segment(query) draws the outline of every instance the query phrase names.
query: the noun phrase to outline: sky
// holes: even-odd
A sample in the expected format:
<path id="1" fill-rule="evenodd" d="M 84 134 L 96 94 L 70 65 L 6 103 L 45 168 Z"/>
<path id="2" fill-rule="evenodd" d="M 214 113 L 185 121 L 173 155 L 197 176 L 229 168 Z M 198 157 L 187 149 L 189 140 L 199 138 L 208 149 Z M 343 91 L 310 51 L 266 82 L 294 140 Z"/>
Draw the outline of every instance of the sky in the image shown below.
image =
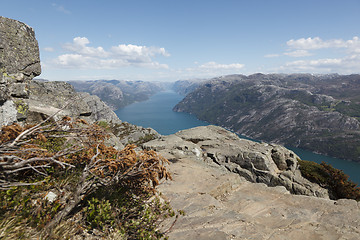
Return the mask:
<path id="1" fill-rule="evenodd" d="M 0 15 L 26 23 L 34 29 L 39 43 L 42 73 L 39 77 L 50 80 L 85 80 L 108 79 L 156 81 L 174 81 L 182 79 L 207 78 L 230 74 L 277 73 L 301 73 L 324 74 L 332 73 L 347 74 L 360 73 L 360 0 L 193 0 L 24 0 L 1 0 Z"/>

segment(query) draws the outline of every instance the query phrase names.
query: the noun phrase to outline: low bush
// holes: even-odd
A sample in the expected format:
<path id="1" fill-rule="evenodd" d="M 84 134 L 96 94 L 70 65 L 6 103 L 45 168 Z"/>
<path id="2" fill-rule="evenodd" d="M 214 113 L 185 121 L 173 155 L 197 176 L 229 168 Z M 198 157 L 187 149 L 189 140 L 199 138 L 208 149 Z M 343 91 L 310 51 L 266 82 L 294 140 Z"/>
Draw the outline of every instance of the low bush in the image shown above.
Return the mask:
<path id="1" fill-rule="evenodd" d="M 339 199 L 343 198 L 354 199 L 360 202 L 360 188 L 354 182 L 350 181 L 348 176 L 341 170 L 335 168 L 330 165 L 323 162 L 320 164 L 310 161 L 298 160 L 301 172 L 304 177 L 313 182 L 317 183 L 321 186 L 328 189 L 331 199 Z"/>

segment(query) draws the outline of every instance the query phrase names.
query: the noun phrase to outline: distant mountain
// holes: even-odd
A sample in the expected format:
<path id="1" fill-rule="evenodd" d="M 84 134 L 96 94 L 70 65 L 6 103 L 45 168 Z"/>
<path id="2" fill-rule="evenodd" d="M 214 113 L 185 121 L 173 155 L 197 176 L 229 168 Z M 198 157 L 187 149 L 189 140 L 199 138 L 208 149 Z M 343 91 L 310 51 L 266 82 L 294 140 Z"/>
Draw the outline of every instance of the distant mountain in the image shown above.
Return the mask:
<path id="1" fill-rule="evenodd" d="M 179 80 L 173 83 L 172 88 L 174 91 L 181 95 L 185 95 L 184 96 L 193 91 L 198 87 L 200 86 L 202 82 L 209 80 L 207 79 L 193 79 L 189 80 Z"/>
<path id="2" fill-rule="evenodd" d="M 195 115 L 200 119 L 231 129 L 236 132 L 256 139 L 288 145 L 302 148 L 336 157 L 360 161 L 360 75 L 340 75 L 336 74 L 326 75 L 298 74 L 267 74 L 255 74 L 250 76 L 238 75 L 233 75 L 216 78 L 202 83 L 196 90 L 190 93 L 178 104 L 174 107 L 174 111 L 188 112 Z"/>
<path id="3" fill-rule="evenodd" d="M 93 81 L 67 81 L 72 85 L 73 85 L 76 91 L 81 92 L 87 92 L 91 94 L 96 95 L 114 110 L 124 107 L 132 103 L 147 100 L 151 96 L 160 91 L 164 90 L 168 86 L 164 83 L 159 83 L 139 81 L 112 80 L 95 80 Z"/>

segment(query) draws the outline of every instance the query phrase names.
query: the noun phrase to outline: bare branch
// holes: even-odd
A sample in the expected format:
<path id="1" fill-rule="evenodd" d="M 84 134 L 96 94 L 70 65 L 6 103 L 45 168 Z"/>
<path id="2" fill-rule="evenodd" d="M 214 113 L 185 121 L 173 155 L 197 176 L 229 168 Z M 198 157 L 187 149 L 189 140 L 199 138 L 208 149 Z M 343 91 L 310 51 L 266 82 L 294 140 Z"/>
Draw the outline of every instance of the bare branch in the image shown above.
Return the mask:
<path id="1" fill-rule="evenodd" d="M 47 122 L 62 111 L 69 105 L 73 103 L 76 100 L 71 100 L 60 109 L 58 111 L 51 115 L 47 118 L 33 127 L 30 128 L 26 130 L 16 137 L 16 139 L 8 146 L 12 147 L 22 138 L 25 136 L 32 134 L 35 131 L 42 127 L 43 124 Z"/>
<path id="2" fill-rule="evenodd" d="M 45 181 L 39 181 L 37 182 L 31 183 L 15 182 L 4 182 L 0 183 L 0 189 L 2 190 L 6 190 L 12 187 L 25 186 L 38 185 L 42 183 L 43 182 Z"/>

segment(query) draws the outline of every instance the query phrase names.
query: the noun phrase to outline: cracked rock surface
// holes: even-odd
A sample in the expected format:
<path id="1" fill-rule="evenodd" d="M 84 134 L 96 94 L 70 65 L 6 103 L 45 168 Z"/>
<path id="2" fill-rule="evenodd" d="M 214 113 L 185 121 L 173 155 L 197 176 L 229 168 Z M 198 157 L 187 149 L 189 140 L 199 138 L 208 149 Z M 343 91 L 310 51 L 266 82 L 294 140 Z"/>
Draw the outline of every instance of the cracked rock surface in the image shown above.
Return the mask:
<path id="1" fill-rule="evenodd" d="M 173 176 L 173 181 L 167 181 L 160 185 L 159 189 L 175 209 L 183 209 L 186 215 L 179 218 L 169 235 L 169 239 L 229 239 L 248 239 L 297 240 L 318 239 L 322 240 L 335 239 L 360 239 L 360 213 L 359 204 L 353 200 L 340 200 L 336 201 L 308 196 L 290 194 L 283 186 L 269 187 L 263 184 L 249 182 L 235 173 L 231 173 L 223 167 L 216 164 L 210 164 L 195 157 L 184 156 L 180 158 L 173 158 L 169 168 Z M 168 227 L 171 223 L 165 223 Z"/>
<path id="2" fill-rule="evenodd" d="M 30 80 L 39 75 L 40 75 L 41 71 L 38 42 L 35 37 L 34 30 L 30 27 L 23 23 L 18 21 L 0 16 L 0 90 L 0 111 L 1 115 L 0 120 L 0 126 L 9 124 L 24 117 L 23 110 L 29 107 L 23 105 L 23 99 L 29 97 L 29 86 Z"/>
<path id="3" fill-rule="evenodd" d="M 224 168 L 228 171 L 236 173 L 251 182 L 264 183 L 268 186 L 282 186 L 290 192 L 294 194 L 313 196 L 324 198 L 329 198 L 328 191 L 317 184 L 313 183 L 302 177 L 298 165 L 297 159 L 301 159 L 292 151 L 282 146 L 274 144 L 260 143 L 239 138 L 237 135 L 218 126 L 209 125 L 183 130 L 169 136 L 162 136 L 161 138 L 148 142 L 143 145 L 144 148 L 151 149 L 158 151 L 169 159 L 177 159 L 187 157 L 201 161 Z"/>

